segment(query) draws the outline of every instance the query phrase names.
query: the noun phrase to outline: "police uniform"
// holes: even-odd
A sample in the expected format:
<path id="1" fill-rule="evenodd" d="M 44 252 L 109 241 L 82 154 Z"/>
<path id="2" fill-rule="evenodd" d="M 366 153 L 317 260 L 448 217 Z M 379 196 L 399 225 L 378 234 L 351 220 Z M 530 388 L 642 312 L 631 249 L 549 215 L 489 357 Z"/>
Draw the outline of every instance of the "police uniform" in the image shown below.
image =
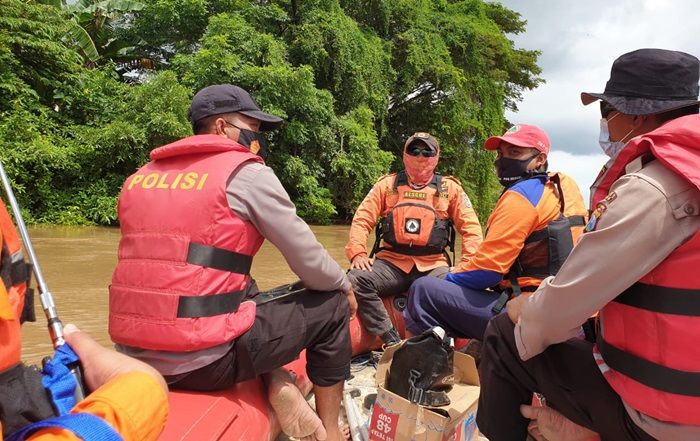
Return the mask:
<path id="1" fill-rule="evenodd" d="M 517 439 L 525 434 L 528 422 L 520 415 L 519 404 L 528 402 L 533 392 L 543 393 L 549 405 L 576 423 L 597 431 L 603 439 L 626 440 L 681 440 L 700 439 L 700 405 L 692 381 L 668 386 L 679 372 L 700 371 L 700 350 L 696 343 L 700 330 L 690 308 L 683 311 L 669 309 L 677 299 L 693 293 L 697 299 L 700 282 L 697 273 L 700 257 L 696 244 L 700 227 L 700 180 L 697 175 L 700 158 L 700 116 L 694 115 L 676 119 L 651 132 L 631 140 L 606 172 L 605 182 L 613 182 L 602 199 L 594 201 L 593 212 L 587 230 L 557 275 L 544 281 L 538 290 L 524 302 L 516 326 L 505 313 L 492 320 L 486 332 L 482 362 L 480 369 L 482 389 L 477 420 L 481 430 L 493 439 Z M 597 310 L 601 310 L 601 339 L 617 348 L 618 353 L 609 353 L 580 338 L 580 325 Z M 674 275 L 648 277 L 674 259 Z M 664 326 L 675 326 L 684 320 L 688 322 L 674 338 Z M 649 370 L 665 373 L 651 378 L 643 376 Z M 683 399 L 683 406 L 675 408 L 678 399 Z M 677 387 L 674 393 L 667 392 L 668 387 Z"/>

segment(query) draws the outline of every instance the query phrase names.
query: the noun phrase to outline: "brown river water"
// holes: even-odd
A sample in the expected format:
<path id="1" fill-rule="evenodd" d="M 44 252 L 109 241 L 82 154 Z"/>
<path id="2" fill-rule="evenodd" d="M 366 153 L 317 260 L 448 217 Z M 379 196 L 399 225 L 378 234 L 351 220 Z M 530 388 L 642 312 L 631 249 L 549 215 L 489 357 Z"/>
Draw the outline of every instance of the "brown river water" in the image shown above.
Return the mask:
<path id="1" fill-rule="evenodd" d="M 53 295 L 59 316 L 64 324 L 73 323 L 106 346 L 112 345 L 107 332 L 108 316 L 108 287 L 116 261 L 116 253 L 120 235 L 119 229 L 100 227 L 37 227 L 30 229 L 30 236 L 49 290 Z M 252 274 L 262 291 L 267 289 L 296 280 L 281 254 L 267 241 L 253 260 Z M 27 363 L 39 363 L 43 357 L 52 353 L 52 349 L 45 318 L 37 293 L 35 297 L 37 321 L 33 323 L 25 323 L 22 328 L 23 346 L 23 360 Z M 349 226 L 312 226 L 313 230 L 319 240 L 343 267 L 347 266 L 344 249 L 348 236 Z M 31 284 L 36 288 L 36 281 Z"/>

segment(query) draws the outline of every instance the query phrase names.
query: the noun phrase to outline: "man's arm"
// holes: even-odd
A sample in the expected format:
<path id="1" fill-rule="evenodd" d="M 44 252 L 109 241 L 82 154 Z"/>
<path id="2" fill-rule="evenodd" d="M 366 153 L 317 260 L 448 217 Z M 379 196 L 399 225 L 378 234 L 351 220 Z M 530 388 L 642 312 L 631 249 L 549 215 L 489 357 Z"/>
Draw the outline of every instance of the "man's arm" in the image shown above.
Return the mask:
<path id="1" fill-rule="evenodd" d="M 485 238 L 474 255 L 465 263 L 460 264 L 456 272 L 448 274 L 447 280 L 465 287 L 480 290 L 496 285 L 502 280 L 523 248 L 525 240 L 535 227 L 537 223 L 537 212 L 535 207 L 520 193 L 508 191 L 500 199 L 493 211 Z"/>
<path id="2" fill-rule="evenodd" d="M 461 261 L 464 265 L 476 252 L 483 239 L 482 229 L 477 216 L 467 195 L 455 179 L 455 184 L 450 184 L 452 189 L 449 202 L 448 213 L 454 224 L 456 230 L 462 239 Z"/>
<path id="3" fill-rule="evenodd" d="M 348 242 L 345 247 L 345 252 L 346 256 L 351 263 L 357 255 L 368 256 L 367 244 L 369 235 L 375 227 L 384 207 L 384 191 L 382 187 L 383 180 L 379 180 L 372 188 L 361 203 L 354 214 L 350 229 Z"/>
<path id="4" fill-rule="evenodd" d="M 340 290 L 346 292 L 350 289 L 350 284 L 343 270 L 318 241 L 309 227 L 296 213 L 296 209 L 279 180 L 271 169 L 263 164 L 249 162 L 244 164 L 232 174 L 227 187 L 227 199 L 232 210 L 240 217 L 251 222 L 265 238 L 271 242 L 282 254 L 293 272 L 297 275 L 307 288 L 322 291 Z"/>
<path id="5" fill-rule="evenodd" d="M 595 230 L 584 234 L 556 276 L 546 279 L 532 296 L 523 300 L 518 322 L 515 328 L 515 336 L 521 358 L 528 359 L 544 351 L 549 345 L 561 342 L 576 336 L 582 323 L 656 266 L 693 234 L 685 223 L 699 221 L 689 218 L 676 220 L 671 203 L 664 194 L 651 182 L 637 175 L 629 175 L 621 178 L 610 190 L 617 196 L 606 202 L 605 210 L 600 217 Z"/>
<path id="6" fill-rule="evenodd" d="M 166 384 L 162 376 L 150 366 L 140 361 L 104 347 L 69 323 L 64 329 L 66 340 L 80 357 L 86 384 L 93 391 L 72 409 L 72 413 L 87 413 L 97 416 L 110 425 L 120 434 L 125 441 L 156 441 L 165 426 L 169 410 Z M 64 439 L 75 440 L 80 439 L 71 432 L 58 428 L 41 429 L 29 439 L 37 441 Z"/>

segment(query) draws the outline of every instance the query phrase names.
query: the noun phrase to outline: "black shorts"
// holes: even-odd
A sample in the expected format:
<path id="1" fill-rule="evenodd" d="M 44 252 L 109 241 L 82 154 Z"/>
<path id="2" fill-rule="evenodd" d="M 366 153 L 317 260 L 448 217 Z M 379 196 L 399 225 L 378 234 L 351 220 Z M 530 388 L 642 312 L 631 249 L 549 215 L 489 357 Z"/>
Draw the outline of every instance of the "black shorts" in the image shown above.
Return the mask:
<path id="1" fill-rule="evenodd" d="M 346 296 L 339 292 L 321 292 L 304 289 L 289 289 L 290 284 L 270 291 L 259 293 L 253 297 L 257 304 L 255 321 L 251 329 L 238 339 L 224 357 L 202 368 L 183 374 L 165 377 L 171 388 L 193 390 L 219 390 L 271 371 L 295 360 L 303 349 L 307 349 L 307 374 L 313 383 L 320 386 L 330 386 L 347 378 L 349 374 L 351 351 L 348 322 L 349 316 Z"/>

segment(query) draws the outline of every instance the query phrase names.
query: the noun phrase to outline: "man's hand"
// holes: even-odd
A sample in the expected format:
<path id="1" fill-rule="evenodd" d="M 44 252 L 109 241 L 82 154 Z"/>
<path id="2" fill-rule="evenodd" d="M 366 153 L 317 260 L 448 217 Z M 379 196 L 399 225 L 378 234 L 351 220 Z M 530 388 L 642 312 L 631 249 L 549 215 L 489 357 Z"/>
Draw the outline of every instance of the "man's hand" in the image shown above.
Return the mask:
<path id="1" fill-rule="evenodd" d="M 167 386 L 162 376 L 152 367 L 136 359 L 106 348 L 96 342 L 87 334 L 81 331 L 74 325 L 69 324 L 64 327 L 64 336 L 66 341 L 80 358 L 83 369 L 83 374 L 89 390 L 93 391 L 121 374 L 137 371 L 145 372 L 155 378 L 167 393 Z"/>
<path id="2" fill-rule="evenodd" d="M 526 299 L 534 293 L 525 292 L 520 295 L 508 301 L 506 305 L 507 314 L 513 323 L 517 324 L 519 319 L 522 308 Z"/>
<path id="3" fill-rule="evenodd" d="M 344 294 L 346 294 L 349 306 L 350 317 L 351 321 L 355 316 L 358 308 L 358 304 L 354 294 L 353 288 L 352 287 Z"/>
<path id="4" fill-rule="evenodd" d="M 579 425 L 569 420 L 563 415 L 553 409 L 546 407 L 536 407 L 525 405 L 520 405 L 520 411 L 523 416 L 532 420 L 528 428 L 530 433 L 537 441 L 600 441 L 598 434 L 587 428 Z"/>
<path id="5" fill-rule="evenodd" d="M 373 261 L 367 255 L 361 254 L 354 257 L 349 268 L 354 269 L 360 269 L 368 271 L 372 271 L 372 265 Z"/>

